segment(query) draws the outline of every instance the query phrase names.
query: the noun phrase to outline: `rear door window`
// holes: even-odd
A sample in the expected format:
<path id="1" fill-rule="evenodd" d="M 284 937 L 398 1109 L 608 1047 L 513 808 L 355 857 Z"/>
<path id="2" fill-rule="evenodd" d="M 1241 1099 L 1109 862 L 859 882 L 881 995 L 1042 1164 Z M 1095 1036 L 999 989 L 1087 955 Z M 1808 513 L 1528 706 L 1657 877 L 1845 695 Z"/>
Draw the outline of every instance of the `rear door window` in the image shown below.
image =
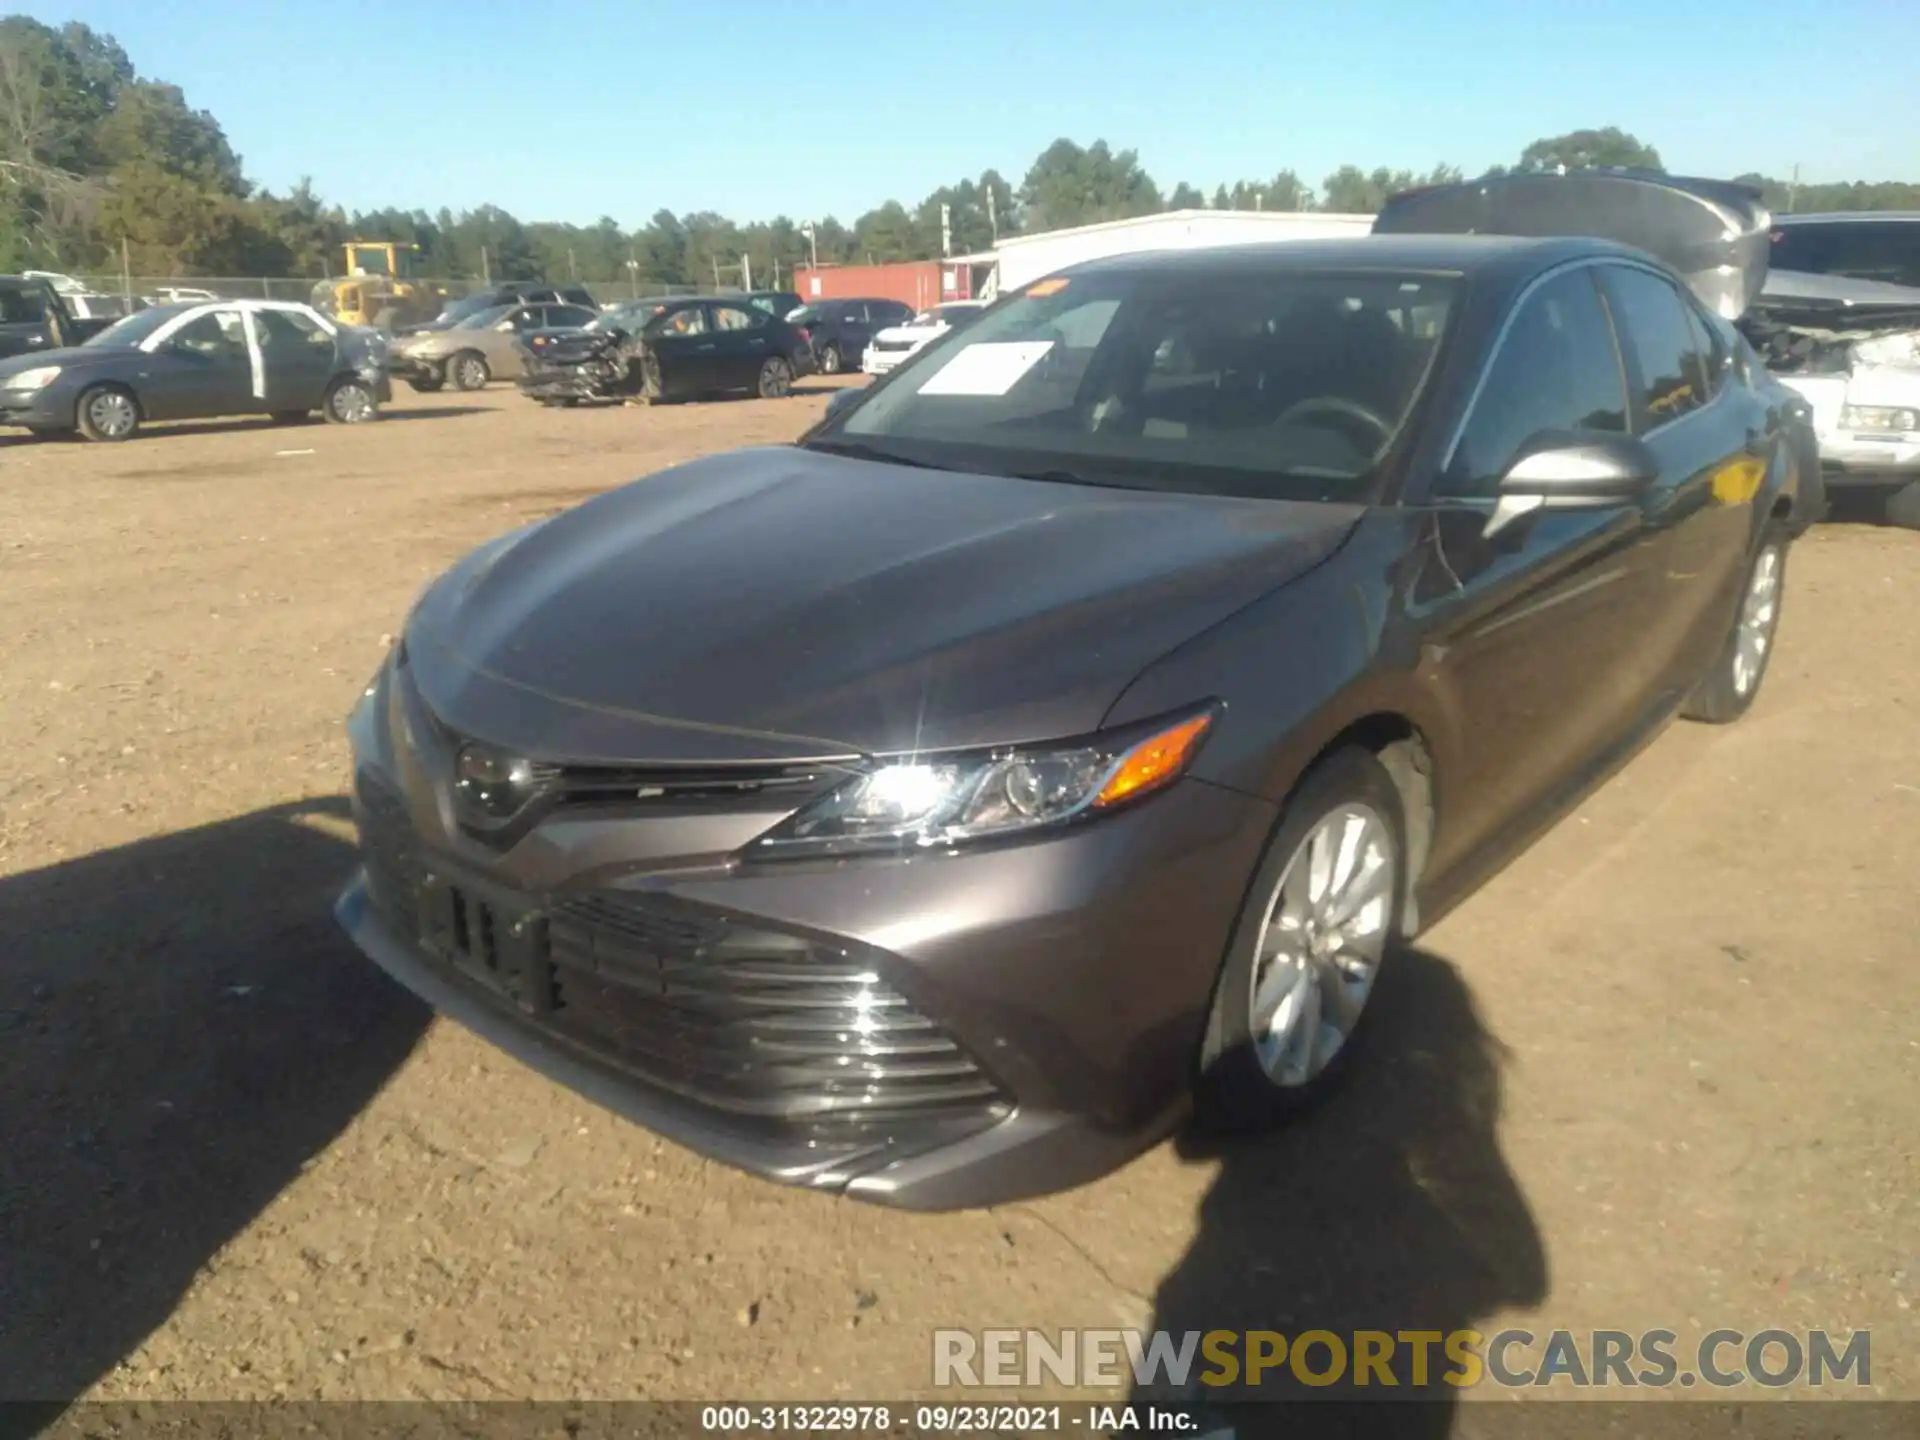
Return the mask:
<path id="1" fill-rule="evenodd" d="M 1624 433 L 1627 428 L 1627 393 L 1620 355 L 1590 267 L 1579 267 L 1549 278 L 1521 303 L 1491 363 L 1440 490 L 1451 497 L 1490 497 L 1527 442 L 1545 431 Z"/>
<path id="2" fill-rule="evenodd" d="M 1693 324 L 1686 301 L 1671 283 L 1649 271 L 1617 265 L 1603 267 L 1604 279 L 1621 342 L 1634 374 L 1635 429 L 1643 434 L 1705 406 L 1711 395 L 1699 329 Z"/>

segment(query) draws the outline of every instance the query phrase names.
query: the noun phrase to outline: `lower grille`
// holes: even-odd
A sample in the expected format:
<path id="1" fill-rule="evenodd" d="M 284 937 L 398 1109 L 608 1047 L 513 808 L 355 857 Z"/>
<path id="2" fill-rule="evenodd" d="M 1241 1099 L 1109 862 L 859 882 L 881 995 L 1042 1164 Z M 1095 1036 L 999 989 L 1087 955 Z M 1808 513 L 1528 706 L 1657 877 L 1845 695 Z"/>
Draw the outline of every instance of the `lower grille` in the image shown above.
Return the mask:
<path id="1" fill-rule="evenodd" d="M 491 885 L 471 886 L 422 857 L 401 797 L 363 778 L 359 788 L 362 851 L 370 898 L 380 915 L 438 966 L 516 1006 L 523 1022 L 571 1043 L 633 1077 L 753 1124 L 837 1140 L 910 1124 L 988 1120 L 1008 1111 L 1011 1101 L 957 1042 L 884 981 L 872 960 L 798 936 L 743 925 L 722 912 L 655 895 L 600 890 L 556 898 L 550 906 Z"/>
<path id="2" fill-rule="evenodd" d="M 790 935 L 738 926 L 724 916 L 660 898 L 600 893 L 560 903 L 547 918 L 554 975 L 554 1023 L 640 1075 L 725 1109 L 828 1126 L 979 1109 L 1004 1098 L 955 1041 L 883 982 L 871 963 Z"/>

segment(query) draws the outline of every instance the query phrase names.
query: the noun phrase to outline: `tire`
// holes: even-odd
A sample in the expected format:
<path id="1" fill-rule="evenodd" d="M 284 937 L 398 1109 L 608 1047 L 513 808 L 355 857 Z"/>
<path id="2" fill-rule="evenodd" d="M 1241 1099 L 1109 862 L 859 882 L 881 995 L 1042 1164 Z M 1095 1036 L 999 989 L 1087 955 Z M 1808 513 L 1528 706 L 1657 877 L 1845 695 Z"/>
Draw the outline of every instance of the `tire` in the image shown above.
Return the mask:
<path id="1" fill-rule="evenodd" d="M 345 377 L 335 381 L 328 389 L 322 412 L 329 423 L 354 424 L 365 423 L 378 417 L 378 403 L 372 388 L 363 381 L 352 377 Z"/>
<path id="2" fill-rule="evenodd" d="M 1402 800 L 1385 766 L 1364 748 L 1345 748 L 1323 759 L 1306 775 L 1290 798 L 1251 883 L 1217 981 L 1195 1080 L 1195 1123 L 1200 1128 L 1220 1135 L 1267 1129 L 1314 1106 L 1336 1087 L 1366 1033 L 1367 1002 L 1401 932 L 1409 876 Z M 1270 1025 L 1256 1024 L 1255 981 L 1282 982 L 1289 971 L 1306 979 L 1269 1014 L 1278 1017 L 1290 1008 L 1304 1019 L 1294 1035 L 1303 1037 L 1314 1020 L 1311 1050 L 1283 1042 Z M 1343 871 L 1339 847 L 1333 849 L 1325 884 L 1318 902 L 1307 904 L 1314 879 L 1312 841 L 1335 842 L 1352 828 L 1359 847 Z M 1327 907 L 1366 898 L 1366 903 L 1336 928 L 1351 935 L 1349 945 L 1328 944 Z M 1321 937 L 1286 947 L 1295 960 L 1288 966 L 1284 952 L 1262 965 L 1263 943 L 1271 934 Z M 1342 1034 L 1327 1001 L 1337 993 L 1348 1019 Z M 1312 930 L 1288 927 L 1303 911 L 1314 919 Z"/>
<path id="3" fill-rule="evenodd" d="M 759 396 L 766 399 L 783 398 L 790 393 L 793 381 L 792 367 L 786 360 L 773 356 L 762 363 L 758 379 L 757 388 Z"/>
<path id="4" fill-rule="evenodd" d="M 483 388 L 491 378 L 490 370 L 484 356 L 475 351 L 462 351 L 449 358 L 444 368 L 445 381 L 456 391 L 471 391 Z"/>
<path id="5" fill-rule="evenodd" d="M 434 373 L 428 375 L 408 376 L 408 384 L 417 393 L 435 393 L 441 390 L 447 381 L 444 373 Z"/>
<path id="6" fill-rule="evenodd" d="M 823 374 L 834 375 L 841 373 L 844 367 L 844 358 L 838 344 L 831 342 L 822 348 L 819 358 L 820 367 Z"/>
<path id="7" fill-rule="evenodd" d="M 303 410 L 274 411 L 270 418 L 275 425 L 290 425 L 306 423 L 310 412 Z"/>
<path id="8" fill-rule="evenodd" d="M 1727 636 L 1711 667 L 1682 708 L 1686 719 L 1723 725 L 1737 719 L 1750 708 L 1760 689 L 1775 646 L 1790 540 L 1787 530 L 1776 522 L 1768 526 L 1746 570 L 1739 603 Z"/>
<path id="9" fill-rule="evenodd" d="M 657 357 L 649 351 L 641 356 L 642 385 L 636 397 L 642 405 L 660 404 L 664 397 L 664 380 Z"/>
<path id="10" fill-rule="evenodd" d="M 81 394 L 76 405 L 76 428 L 90 441 L 113 443 L 131 439 L 139 431 L 141 420 L 138 404 L 133 394 L 122 386 L 105 384 L 92 387 Z"/>

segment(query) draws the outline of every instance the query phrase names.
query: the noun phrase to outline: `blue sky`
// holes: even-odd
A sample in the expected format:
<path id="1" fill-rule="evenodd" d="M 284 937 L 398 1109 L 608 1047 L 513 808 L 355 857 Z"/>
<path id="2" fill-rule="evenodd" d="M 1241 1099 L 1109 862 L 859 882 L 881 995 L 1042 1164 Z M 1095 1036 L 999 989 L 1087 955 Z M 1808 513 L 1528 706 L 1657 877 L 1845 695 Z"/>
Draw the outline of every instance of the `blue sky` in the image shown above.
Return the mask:
<path id="1" fill-rule="evenodd" d="M 117 35 L 143 73 L 175 83 L 222 122 L 252 177 L 278 189 L 310 174 L 323 194 L 350 207 L 500 204 L 525 219 L 641 221 L 661 207 L 755 217 L 854 216 L 889 197 L 915 202 L 936 186 L 995 166 L 1017 184 L 1034 155 L 1058 136 L 1135 148 L 1161 187 L 1260 178 L 1290 166 L 1313 184 L 1342 162 L 1416 168 L 1508 162 L 1534 137 L 1615 123 L 1657 146 L 1670 169 L 1723 176 L 1751 169 L 1806 179 L 1920 179 L 1920 5 L 1908 0 L 1748 0 L 1741 4 L 1619 0 L 1586 10 L 1548 0 L 1141 3 L 1137 0 L 942 0 L 924 4 L 789 0 L 577 0 L 541 5 L 519 0 L 331 0 L 321 6 L 205 0 L 191 9 L 144 0 L 78 1 L 29 11 L 50 24 L 77 18 Z"/>

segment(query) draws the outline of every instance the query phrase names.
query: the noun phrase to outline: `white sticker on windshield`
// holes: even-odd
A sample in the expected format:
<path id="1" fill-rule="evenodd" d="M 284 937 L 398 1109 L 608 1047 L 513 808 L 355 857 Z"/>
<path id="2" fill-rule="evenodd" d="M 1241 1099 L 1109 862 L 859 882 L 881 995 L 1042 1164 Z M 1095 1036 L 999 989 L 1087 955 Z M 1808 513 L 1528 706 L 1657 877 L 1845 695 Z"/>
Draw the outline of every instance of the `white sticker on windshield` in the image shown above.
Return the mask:
<path id="1" fill-rule="evenodd" d="M 1054 341 L 975 343 L 964 348 L 919 387 L 918 394 L 989 397 L 1004 395 L 1053 348 Z"/>

